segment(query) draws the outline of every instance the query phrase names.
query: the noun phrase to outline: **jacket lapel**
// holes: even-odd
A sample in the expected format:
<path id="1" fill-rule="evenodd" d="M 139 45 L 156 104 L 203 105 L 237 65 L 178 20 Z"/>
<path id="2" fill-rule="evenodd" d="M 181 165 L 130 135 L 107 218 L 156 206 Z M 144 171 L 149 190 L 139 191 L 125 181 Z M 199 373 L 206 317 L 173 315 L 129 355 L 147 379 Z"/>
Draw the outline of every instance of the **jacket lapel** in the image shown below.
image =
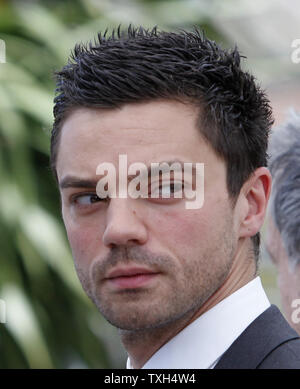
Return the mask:
<path id="1" fill-rule="evenodd" d="M 299 338 L 298 334 L 291 328 L 279 310 L 275 305 L 272 305 L 253 321 L 246 329 L 234 342 L 222 356 L 217 364 L 216 363 L 215 369 L 254 369 L 258 368 L 260 363 L 266 358 L 269 353 L 281 344 L 289 340 Z"/>

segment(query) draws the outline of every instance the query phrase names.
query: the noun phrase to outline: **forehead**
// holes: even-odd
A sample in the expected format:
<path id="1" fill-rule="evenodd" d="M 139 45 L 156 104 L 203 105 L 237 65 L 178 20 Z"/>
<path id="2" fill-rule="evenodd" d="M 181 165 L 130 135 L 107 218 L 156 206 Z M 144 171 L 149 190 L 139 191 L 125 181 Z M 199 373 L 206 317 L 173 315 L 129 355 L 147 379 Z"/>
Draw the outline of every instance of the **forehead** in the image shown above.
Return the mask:
<path id="1" fill-rule="evenodd" d="M 198 127 L 199 115 L 199 109 L 192 105 L 173 101 L 154 101 L 149 103 L 129 104 L 117 109 L 99 109 L 81 108 L 73 112 L 66 120 L 62 128 L 57 161 L 57 170 L 59 178 L 65 174 L 78 173 L 79 168 L 81 174 L 92 174 L 100 162 L 116 162 L 120 154 L 127 154 L 129 163 L 134 162 L 142 162 L 146 164 L 163 160 L 181 159 L 193 162 L 201 162 L 211 154 L 215 154 L 202 138 Z"/>

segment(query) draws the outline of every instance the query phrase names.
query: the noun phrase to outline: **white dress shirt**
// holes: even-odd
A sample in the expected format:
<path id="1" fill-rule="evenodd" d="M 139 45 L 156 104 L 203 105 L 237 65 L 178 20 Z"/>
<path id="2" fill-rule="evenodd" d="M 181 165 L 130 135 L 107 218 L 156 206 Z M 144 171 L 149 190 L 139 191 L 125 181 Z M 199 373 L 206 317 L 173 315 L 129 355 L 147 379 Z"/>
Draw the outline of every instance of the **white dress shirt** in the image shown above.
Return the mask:
<path id="1" fill-rule="evenodd" d="M 210 309 L 190 324 L 164 345 L 148 360 L 142 368 L 145 369 L 213 369 L 223 354 L 247 327 L 262 313 L 271 305 L 265 293 L 261 283 L 260 277 L 258 276 Z M 127 368 L 132 368 L 129 357 L 127 363 Z"/>

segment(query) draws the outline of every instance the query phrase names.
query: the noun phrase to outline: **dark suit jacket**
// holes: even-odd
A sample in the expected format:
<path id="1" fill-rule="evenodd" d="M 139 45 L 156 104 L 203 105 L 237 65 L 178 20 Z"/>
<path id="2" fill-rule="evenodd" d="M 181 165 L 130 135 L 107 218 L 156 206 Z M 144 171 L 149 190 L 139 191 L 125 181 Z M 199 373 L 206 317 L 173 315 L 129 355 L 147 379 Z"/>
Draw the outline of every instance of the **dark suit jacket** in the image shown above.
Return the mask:
<path id="1" fill-rule="evenodd" d="M 300 338 L 296 332 L 292 329 L 279 310 L 274 304 L 270 307 L 254 320 L 234 342 L 222 356 L 214 369 L 300 369 Z"/>

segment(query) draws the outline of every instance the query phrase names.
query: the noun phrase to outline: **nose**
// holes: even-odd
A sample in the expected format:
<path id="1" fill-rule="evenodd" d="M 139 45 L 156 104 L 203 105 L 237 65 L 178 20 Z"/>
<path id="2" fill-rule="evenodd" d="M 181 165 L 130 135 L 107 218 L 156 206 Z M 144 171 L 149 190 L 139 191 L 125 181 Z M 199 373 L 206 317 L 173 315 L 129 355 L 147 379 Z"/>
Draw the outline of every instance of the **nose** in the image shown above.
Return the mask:
<path id="1" fill-rule="evenodd" d="M 125 199 L 115 198 L 110 200 L 110 203 L 107 210 L 106 224 L 103 236 L 103 241 L 104 245 L 111 248 L 116 245 L 122 245 L 137 244 L 141 245 L 145 243 L 148 235 L 146 227 L 139 213 L 138 207 L 133 203 L 138 200 L 132 199 Z"/>

